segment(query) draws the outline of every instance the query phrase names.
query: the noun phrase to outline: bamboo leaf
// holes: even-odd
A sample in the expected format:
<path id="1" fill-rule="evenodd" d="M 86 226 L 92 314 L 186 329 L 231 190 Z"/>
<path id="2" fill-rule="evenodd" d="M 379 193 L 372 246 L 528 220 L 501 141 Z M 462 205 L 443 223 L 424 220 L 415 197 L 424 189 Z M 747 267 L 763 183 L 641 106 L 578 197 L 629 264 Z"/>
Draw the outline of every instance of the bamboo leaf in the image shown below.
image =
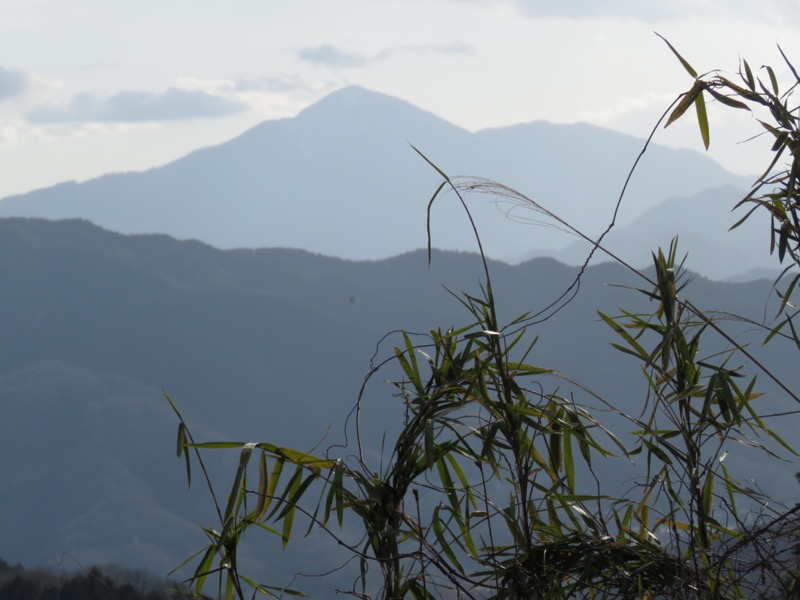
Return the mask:
<path id="1" fill-rule="evenodd" d="M 779 95 L 779 89 L 776 76 L 773 70 L 770 66 L 766 66 L 769 77 L 774 95 L 777 96 Z"/>
<path id="2" fill-rule="evenodd" d="M 445 464 L 444 460 L 438 460 L 436 464 L 440 478 L 442 482 L 442 486 L 449 500 L 451 508 L 454 513 L 460 511 L 458 498 L 455 491 L 455 487 L 453 481 L 446 464 Z"/>
<path id="3" fill-rule="evenodd" d="M 424 449 L 425 461 L 427 468 L 431 468 L 435 459 L 435 452 L 434 429 L 433 421 L 427 420 L 424 426 Z"/>
<path id="4" fill-rule="evenodd" d="M 563 438 L 563 456 L 564 468 L 567 481 L 567 486 L 571 493 L 575 493 L 575 476 L 572 446 L 572 434 L 565 428 Z"/>
<path id="5" fill-rule="evenodd" d="M 282 547 L 285 550 L 290 540 L 291 533 L 295 514 L 295 507 L 291 506 L 284 516 L 283 519 L 283 524 L 281 533 Z"/>
<path id="6" fill-rule="evenodd" d="M 720 93 L 716 91 L 710 87 L 705 88 L 715 99 L 721 103 L 733 108 L 746 110 L 750 111 L 750 109 L 747 105 L 742 102 Z"/>
<path id="7" fill-rule="evenodd" d="M 554 419 L 550 425 L 551 434 L 549 440 L 549 445 L 550 463 L 553 473 L 557 473 L 562 469 L 561 439 L 560 426 L 557 420 Z"/>
<path id="8" fill-rule="evenodd" d="M 778 245 L 778 250 L 779 262 L 782 263 L 784 259 L 788 244 L 789 226 L 789 221 L 783 221 L 780 227 Z"/>
<path id="9" fill-rule="evenodd" d="M 259 464 L 259 470 L 258 497 L 257 504 L 254 513 L 254 520 L 258 521 L 262 519 L 266 513 L 268 502 L 267 494 L 268 484 L 268 475 L 266 454 L 263 450 L 260 455 Z"/>
<path id="10" fill-rule="evenodd" d="M 179 424 L 177 439 L 177 455 L 180 459 L 184 451 L 186 443 L 186 425 L 182 420 Z"/>
<path id="11" fill-rule="evenodd" d="M 597 313 L 606 324 L 610 327 L 631 346 L 632 350 L 627 350 L 623 347 L 618 347 L 618 349 L 628 352 L 645 361 L 649 362 L 649 353 L 626 331 L 615 320 L 601 312 L 597 310 Z"/>
<path id="12" fill-rule="evenodd" d="M 713 471 L 708 471 L 702 492 L 702 503 L 703 517 L 711 517 L 711 505 L 714 484 L 714 480 L 715 476 Z M 700 525 L 702 526 L 702 520 Z"/>
<path id="13" fill-rule="evenodd" d="M 343 523 L 344 503 L 343 473 L 344 469 L 344 465 L 338 461 L 334 470 L 334 486 L 335 490 L 337 519 L 339 527 L 341 528 Z"/>
<path id="14" fill-rule="evenodd" d="M 275 462 L 273 466 L 272 472 L 269 477 L 267 485 L 264 492 L 264 504 L 263 509 L 265 513 L 271 504 L 276 492 L 278 482 L 282 473 L 285 461 L 282 457 Z"/>
<path id="15" fill-rule="evenodd" d="M 240 574 L 239 573 L 239 578 L 250 586 L 255 590 L 271 597 L 280 598 L 284 595 L 288 595 L 298 597 L 308 597 L 307 595 L 299 591 L 289 588 L 270 586 L 256 583 L 256 582 Z M 279 595 L 272 593 L 276 591 Z"/>
<path id="16" fill-rule="evenodd" d="M 206 551 L 198 565 L 192 578 L 195 584 L 195 594 L 200 595 L 207 576 L 211 570 L 212 561 L 215 555 L 215 547 L 213 544 L 208 546 Z"/>
<path id="17" fill-rule="evenodd" d="M 697 73 L 693 67 L 682 57 L 667 39 L 660 35 L 661 34 L 656 33 L 656 35 L 664 41 L 683 66 L 686 71 L 694 78 L 697 78 Z"/>
<path id="18" fill-rule="evenodd" d="M 705 149 L 708 150 L 710 141 L 709 128 L 709 124 L 706 109 L 705 102 L 702 91 L 696 96 L 695 104 L 698 122 Z"/>
<path id="19" fill-rule="evenodd" d="M 457 559 L 455 554 L 452 549 L 450 544 L 444 535 L 445 527 L 439 515 L 441 506 L 437 506 L 433 514 L 432 525 L 439 547 L 451 563 L 460 573 L 464 572 L 462 567 Z"/>
<path id="20" fill-rule="evenodd" d="M 240 462 L 235 475 L 230 494 L 227 501 L 223 519 L 226 523 L 230 519 L 243 493 L 242 482 L 245 476 L 246 467 L 255 444 L 245 444 L 240 454 Z"/>
<path id="21" fill-rule="evenodd" d="M 244 442 L 205 442 L 203 443 L 197 443 L 189 444 L 190 447 L 201 449 L 226 449 L 241 448 L 247 444 Z"/>
<path id="22" fill-rule="evenodd" d="M 752 92 L 755 92 L 755 79 L 753 75 L 749 65 L 746 60 L 742 59 L 742 64 L 744 68 L 745 72 L 743 78 Z"/>
<path id="23" fill-rule="evenodd" d="M 690 90 L 684 93 L 677 105 L 668 118 L 664 126 L 665 129 L 682 116 L 695 102 L 697 98 L 702 92 L 705 85 L 702 81 L 697 80 Z"/>

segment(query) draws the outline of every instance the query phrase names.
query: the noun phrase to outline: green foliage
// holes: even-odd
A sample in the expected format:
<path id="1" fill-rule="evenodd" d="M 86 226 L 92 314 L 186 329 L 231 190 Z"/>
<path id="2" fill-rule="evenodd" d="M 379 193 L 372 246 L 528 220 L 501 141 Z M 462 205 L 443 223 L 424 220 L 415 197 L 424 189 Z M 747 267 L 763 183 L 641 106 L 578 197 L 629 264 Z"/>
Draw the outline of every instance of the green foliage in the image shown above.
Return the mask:
<path id="1" fill-rule="evenodd" d="M 683 116 L 690 104 L 696 103 L 698 124 L 705 147 L 709 148 L 709 123 L 705 108 L 704 95 L 726 107 L 750 112 L 767 135 L 773 138 L 772 157 L 746 196 L 737 204 L 736 208 L 748 206 L 748 210 L 731 228 L 737 227 L 758 210 L 766 211 L 770 216 L 770 254 L 777 250 L 779 262 L 790 260 L 784 274 L 800 261 L 800 115 L 795 100 L 800 80 L 800 75 L 781 49 L 778 49 L 788 70 L 789 83 L 782 89 L 775 71 L 771 66 L 762 66 L 763 76 L 755 76 L 747 60 L 741 59 L 736 82 L 721 71 L 713 71 L 700 76 L 668 41 L 669 47 L 695 81 L 690 89 L 681 95 L 666 122 L 665 127 Z M 789 300 L 792 291 L 800 281 L 800 275 L 796 275 L 781 296 L 781 310 L 793 306 Z M 791 315 L 778 327 L 777 332 L 787 325 L 791 328 L 793 337 L 797 339 Z"/>
<path id="2" fill-rule="evenodd" d="M 273 535 L 282 550 L 297 537 L 298 522 L 305 522 L 304 536 L 319 528 L 348 550 L 359 566 L 355 584 L 346 593 L 357 598 L 428 599 L 444 597 L 505 599 L 564 598 L 716 598 L 786 597 L 797 592 L 786 558 L 791 545 L 780 534 L 797 509 L 774 512 L 751 523 L 744 516 L 766 499 L 730 476 L 724 461 L 730 448 L 739 447 L 771 457 L 794 450 L 764 424 L 757 411 L 756 377 L 733 365 L 734 357 L 751 355 L 685 297 L 687 283 L 674 240 L 668 250 L 653 253 L 653 276 L 638 272 L 643 287 L 631 291 L 644 295 L 652 307 L 645 315 L 621 309 L 618 315 L 598 314 L 615 338 L 611 346 L 636 360 L 644 382 L 643 409 L 640 415 L 625 415 L 583 386 L 566 393 L 561 390 L 564 377 L 543 365 L 534 329 L 537 318 L 551 318 L 558 309 L 554 303 L 548 316 L 526 314 L 501 324 L 487 261 L 483 260 L 483 283 L 478 294 L 454 295 L 469 317 L 464 327 L 432 330 L 415 343 L 409 333 L 402 333 L 391 357 L 369 373 L 355 406 L 356 449 L 332 447 L 321 456 L 267 443 L 222 442 L 196 443 L 172 401 L 179 420 L 177 454 L 185 457 L 189 481 L 193 451 L 216 504 L 219 526 L 204 528 L 209 544 L 199 552 L 193 582 L 197 595 L 207 589 L 209 576 L 216 576 L 218 598 L 245 598 L 247 587 L 267 597 L 301 596 L 299 591 L 257 583 L 240 573 L 236 554 L 247 531 L 258 530 Z M 768 107 L 776 124 L 764 127 L 776 137 L 776 158 L 745 200 L 771 211 L 780 259 L 800 260 L 800 223 L 797 218 L 797 122 L 771 68 L 769 89 L 743 64 L 741 86 L 719 75 L 701 76 L 669 45 L 695 83 L 675 103 L 666 125 L 680 118 L 694 104 L 706 148 L 710 138 L 705 93 L 725 106 L 742 109 L 753 103 Z M 391 383 L 405 410 L 405 420 L 390 435 L 376 466 L 363 447 L 361 413 L 367 399 L 366 382 L 391 364 L 400 375 Z M 478 187 L 544 211 L 522 195 L 496 184 L 454 180 L 414 148 L 444 179 L 430 200 L 429 210 L 445 190 L 453 193 L 465 208 L 483 258 L 478 231 L 463 194 Z M 200 450 L 238 449 L 241 455 L 226 502 L 217 502 Z M 629 491 L 609 493 L 593 470 L 599 461 L 634 462 L 644 462 Z M 626 423 L 633 443 L 625 443 L 597 415 L 607 413 Z M 781 176 L 770 174 L 779 156 L 786 148 L 796 158 Z M 343 528 L 361 532 L 358 541 L 345 541 Z M 726 350 L 703 354 L 721 340 L 729 345 Z M 578 279 L 558 300 L 577 289 Z"/>

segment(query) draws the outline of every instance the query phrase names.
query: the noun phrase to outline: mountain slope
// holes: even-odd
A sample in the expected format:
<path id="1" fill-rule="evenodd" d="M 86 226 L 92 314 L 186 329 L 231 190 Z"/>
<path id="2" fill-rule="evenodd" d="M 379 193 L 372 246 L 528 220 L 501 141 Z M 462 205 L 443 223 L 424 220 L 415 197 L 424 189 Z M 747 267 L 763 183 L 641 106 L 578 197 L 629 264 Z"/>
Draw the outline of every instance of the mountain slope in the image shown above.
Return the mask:
<path id="1" fill-rule="evenodd" d="M 203 543 L 196 525 L 214 522 L 212 506 L 200 484 L 187 491 L 181 462 L 174 457 L 175 420 L 161 394 L 165 389 L 181 409 L 198 440 L 266 440 L 299 448 L 328 447 L 343 440 L 344 425 L 365 375 L 400 342 L 396 334 L 378 343 L 386 333 L 401 327 L 416 332 L 469 324 L 468 316 L 444 288 L 477 294 L 482 271 L 476 255 L 435 252 L 430 269 L 424 251 L 375 262 L 351 262 L 290 250 L 221 251 L 196 242 L 180 242 L 165 236 L 121 236 L 82 222 L 0 218 L 0 274 L 7 289 L 1 296 L 0 397 L 3 409 L 0 430 L 0 513 L 8 515 L 0 541 L 0 557 L 26 563 L 57 563 L 65 552 L 81 562 L 115 562 L 165 573 Z M 579 295 L 555 317 L 531 328 L 540 337 L 529 360 L 574 377 L 622 410 L 638 414 L 647 392 L 637 364 L 608 346 L 612 333 L 597 319 L 596 309 L 615 315 L 621 305 L 633 311 L 649 309 L 638 295 L 616 285 L 642 285 L 616 265 L 592 266 L 583 276 Z M 578 271 L 549 259 L 538 259 L 515 266 L 490 262 L 494 289 L 503 320 L 546 307 L 572 282 Z M 721 284 L 698 278 L 686 291 L 697 305 L 761 318 L 769 283 Z M 382 370 L 367 388 L 362 415 L 367 448 L 379 449 L 383 431 L 402 424 L 403 405 L 383 381 L 400 375 Z M 337 550 L 323 543 L 298 555 L 271 555 L 268 562 L 259 551 L 246 552 L 246 569 L 268 569 L 276 584 L 297 570 L 297 559 L 325 566 L 335 560 Z M 792 464 L 764 464 L 731 447 L 730 468 L 744 478 L 755 477 L 767 491 L 779 492 L 794 479 Z M 753 350 L 796 390 L 800 379 L 777 343 Z M 210 456 L 208 465 L 220 489 L 228 487 L 235 453 Z M 591 403 L 585 392 L 556 377 L 542 378 L 542 385 Z M 596 465 L 599 478 L 614 481 L 630 469 L 622 459 Z M 776 413 L 792 407 L 764 380 L 765 408 Z M 792 432 L 792 421 L 784 418 L 776 425 L 782 433 Z M 734 322 L 732 332 L 742 341 L 746 327 Z"/>

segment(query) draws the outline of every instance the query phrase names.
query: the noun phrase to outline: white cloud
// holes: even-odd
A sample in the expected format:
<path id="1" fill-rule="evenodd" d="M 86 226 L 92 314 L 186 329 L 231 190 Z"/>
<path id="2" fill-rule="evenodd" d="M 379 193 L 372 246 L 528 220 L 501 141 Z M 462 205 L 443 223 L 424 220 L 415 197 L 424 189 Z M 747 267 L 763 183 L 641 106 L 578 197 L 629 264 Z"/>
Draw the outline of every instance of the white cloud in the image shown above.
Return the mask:
<path id="1" fill-rule="evenodd" d="M 800 5 L 797 0 L 762 0 L 756 3 L 749 0 L 654 0 L 646 2 L 639 0 L 575 0 L 568 2 L 554 2 L 547 0 L 512 0 L 512 4 L 523 14 L 532 17 L 566 18 L 580 20 L 603 18 L 631 19 L 650 23 L 670 21 L 683 21 L 695 18 L 724 18 L 733 17 L 761 22 L 777 24 L 797 18 Z M 462 2 L 475 0 L 455 0 Z"/>
<path id="2" fill-rule="evenodd" d="M 347 52 L 329 44 L 324 44 L 314 47 L 302 48 L 297 51 L 297 55 L 301 60 L 334 68 L 360 67 L 366 65 L 368 61 L 365 57 L 355 54 Z"/>
<path id="3" fill-rule="evenodd" d="M 352 53 L 332 45 L 326 44 L 314 47 L 298 49 L 297 56 L 304 61 L 323 65 L 333 68 L 342 68 L 365 67 L 371 64 L 388 60 L 403 55 L 413 55 L 420 56 L 437 54 L 442 55 L 471 55 L 475 52 L 475 48 L 469 44 L 461 42 L 446 44 L 411 44 L 395 45 L 384 48 L 372 55 L 368 55 Z"/>
<path id="4" fill-rule="evenodd" d="M 39 123 L 114 122 L 166 121 L 227 116 L 247 110 L 244 104 L 230 100 L 198 90 L 189 90 L 177 88 L 170 88 L 162 93 L 135 91 L 120 91 L 108 97 L 84 93 L 73 96 L 71 100 L 65 104 L 55 105 L 39 105 L 29 110 L 26 115 L 29 121 Z"/>

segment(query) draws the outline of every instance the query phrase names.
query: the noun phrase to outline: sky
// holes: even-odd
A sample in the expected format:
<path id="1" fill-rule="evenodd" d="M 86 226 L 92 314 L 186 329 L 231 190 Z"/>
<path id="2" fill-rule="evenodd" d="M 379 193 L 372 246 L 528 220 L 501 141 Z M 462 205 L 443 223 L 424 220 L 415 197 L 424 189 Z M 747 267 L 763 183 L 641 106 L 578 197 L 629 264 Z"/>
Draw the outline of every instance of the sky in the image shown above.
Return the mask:
<path id="1" fill-rule="evenodd" d="M 1 0 L 0 11 L 0 198 L 68 180 L 82 181 L 109 172 L 141 170 L 170 162 L 197 148 L 222 143 L 264 120 L 291 117 L 336 89 L 353 84 L 399 97 L 471 131 L 539 120 L 566 123 L 584 121 L 645 138 L 673 99 L 692 85 L 690 77 L 655 32 L 665 36 L 700 73 L 716 68 L 735 73 L 744 57 L 754 69 L 770 63 L 785 82 L 790 75 L 776 46 L 800 67 L 800 0 L 578 0 L 562 3 L 540 0 L 233 0 L 145 0 L 113 2 L 106 0 Z M 769 147 L 765 137 L 741 144 L 761 130 L 751 115 L 711 106 L 711 156 L 732 171 L 753 175 L 764 166 Z M 686 119 L 656 133 L 656 143 L 702 150 L 695 123 Z"/>

